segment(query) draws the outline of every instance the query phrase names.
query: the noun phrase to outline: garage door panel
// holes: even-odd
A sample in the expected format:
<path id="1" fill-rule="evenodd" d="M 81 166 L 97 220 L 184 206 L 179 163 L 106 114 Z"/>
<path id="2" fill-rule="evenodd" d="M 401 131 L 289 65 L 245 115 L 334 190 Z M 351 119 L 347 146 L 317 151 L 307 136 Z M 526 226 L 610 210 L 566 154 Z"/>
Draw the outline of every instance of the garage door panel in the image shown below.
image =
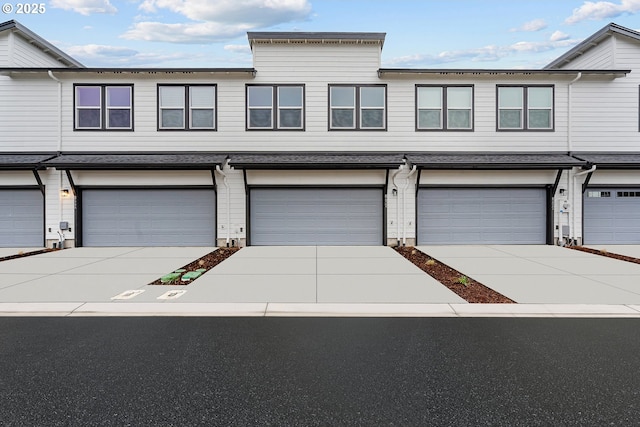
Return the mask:
<path id="1" fill-rule="evenodd" d="M 94 189 L 82 191 L 82 222 L 84 246 L 215 246 L 215 191 L 205 189 L 113 189 L 107 190 Z"/>
<path id="2" fill-rule="evenodd" d="M 636 197 L 640 189 L 618 188 L 589 188 L 585 193 L 583 206 L 584 214 L 584 234 L 583 239 L 585 244 L 640 244 L 640 197 Z"/>
<path id="3" fill-rule="evenodd" d="M 0 190 L 0 247 L 39 247 L 43 246 L 44 238 L 44 198 L 41 192 L 36 189 L 11 189 L 9 190 Z"/>
<path id="4" fill-rule="evenodd" d="M 382 240 L 383 214 L 383 193 L 381 189 L 345 188 L 298 188 L 294 189 L 274 188 L 250 189 L 250 236 L 252 245 L 380 245 Z"/>
<path id="5" fill-rule="evenodd" d="M 420 188 L 418 196 L 418 243 L 423 244 L 484 244 L 546 244 L 546 189 L 520 188 L 508 189 L 492 188 L 454 189 Z"/>

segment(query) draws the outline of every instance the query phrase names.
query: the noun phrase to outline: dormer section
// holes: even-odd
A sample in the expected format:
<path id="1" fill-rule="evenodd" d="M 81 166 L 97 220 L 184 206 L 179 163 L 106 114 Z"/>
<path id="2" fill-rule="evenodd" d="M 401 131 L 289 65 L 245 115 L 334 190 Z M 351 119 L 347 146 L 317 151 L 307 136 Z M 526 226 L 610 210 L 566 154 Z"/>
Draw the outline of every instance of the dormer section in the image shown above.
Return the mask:
<path id="1" fill-rule="evenodd" d="M 0 68 L 44 68 L 48 67 L 55 68 L 83 68 L 83 65 L 19 23 L 13 20 L 0 23 Z"/>
<path id="2" fill-rule="evenodd" d="M 340 80 L 346 77 L 353 79 L 370 79 L 377 78 L 377 72 L 381 64 L 381 53 L 385 38 L 385 33 L 340 32 L 248 32 L 248 38 L 252 50 L 254 67 L 257 71 L 257 77 L 275 81 L 289 80 L 294 77 L 301 81 L 317 78 Z"/>

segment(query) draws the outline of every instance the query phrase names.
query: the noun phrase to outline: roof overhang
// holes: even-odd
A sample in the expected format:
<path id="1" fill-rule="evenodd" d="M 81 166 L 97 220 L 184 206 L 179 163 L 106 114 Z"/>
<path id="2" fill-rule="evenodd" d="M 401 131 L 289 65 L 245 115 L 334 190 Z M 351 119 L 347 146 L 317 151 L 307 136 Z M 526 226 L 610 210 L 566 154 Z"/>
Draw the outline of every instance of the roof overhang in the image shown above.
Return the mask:
<path id="1" fill-rule="evenodd" d="M 462 153 L 414 153 L 405 155 L 410 165 L 414 165 L 421 169 L 488 170 L 552 170 L 567 169 L 585 166 L 587 162 L 575 158 L 565 153 L 507 153 L 485 152 L 466 152 Z"/>
<path id="2" fill-rule="evenodd" d="M 554 76 L 563 75 L 574 76 L 578 73 L 582 73 L 582 75 L 607 76 L 615 78 L 624 77 L 632 71 L 625 69 L 591 69 L 587 70 L 565 69 L 463 69 L 419 69 L 397 68 L 379 68 L 378 73 L 379 77 L 387 77 L 411 75 L 416 76 L 434 76 L 445 75 L 450 77 L 458 75 L 467 77 L 470 76 L 484 76 L 488 77 L 495 76 Z"/>
<path id="3" fill-rule="evenodd" d="M 143 74 L 186 75 L 237 75 L 255 77 L 256 73 L 256 68 L 50 68 L 40 67 L 32 68 L 4 67 L 6 68 L 0 68 L 0 75 L 44 73 L 51 71 L 57 74 L 72 73 L 82 73 L 111 74 L 124 75 Z"/>
<path id="4" fill-rule="evenodd" d="M 213 170 L 218 166 L 222 166 L 227 158 L 227 154 L 217 153 L 165 153 L 125 153 L 121 154 L 103 153 L 63 153 L 53 159 L 44 162 L 44 166 L 51 167 L 62 170 Z"/>
<path id="5" fill-rule="evenodd" d="M 336 44 L 371 44 L 383 46 L 385 41 L 386 33 L 380 32 L 248 32 L 247 35 L 251 48 L 255 44 L 323 44 L 327 43 Z"/>
<path id="6" fill-rule="evenodd" d="M 604 153 L 582 152 L 573 152 L 573 156 L 588 163 L 590 165 L 596 165 L 598 169 L 640 169 L 640 153 L 636 152 L 622 153 Z"/>
<path id="7" fill-rule="evenodd" d="M 55 157 L 57 153 L 0 153 L 0 170 L 35 170 L 44 168 L 43 163 L 44 162 Z"/>
<path id="8" fill-rule="evenodd" d="M 327 169 L 382 169 L 397 168 L 404 163 L 404 155 L 396 153 L 334 153 L 298 152 L 285 154 L 273 153 L 238 153 L 229 155 L 229 166 L 241 169 L 258 169 L 262 170 L 273 169 L 287 169 L 291 170 L 300 169 L 313 169 L 318 170 Z"/>

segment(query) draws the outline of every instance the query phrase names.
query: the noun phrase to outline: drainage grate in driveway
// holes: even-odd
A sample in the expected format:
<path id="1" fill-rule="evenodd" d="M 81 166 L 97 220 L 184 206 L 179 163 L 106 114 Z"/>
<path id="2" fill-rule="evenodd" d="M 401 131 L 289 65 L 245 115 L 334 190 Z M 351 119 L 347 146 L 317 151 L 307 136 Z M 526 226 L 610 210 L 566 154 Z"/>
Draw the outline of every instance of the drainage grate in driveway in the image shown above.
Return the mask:
<path id="1" fill-rule="evenodd" d="M 161 296 L 157 297 L 158 300 L 170 300 L 179 298 L 187 292 L 186 290 L 175 290 L 171 291 L 168 291 L 161 295 Z"/>
<path id="2" fill-rule="evenodd" d="M 113 297 L 111 297 L 111 300 L 127 300 L 135 297 L 140 294 L 144 292 L 144 290 L 127 290 Z"/>

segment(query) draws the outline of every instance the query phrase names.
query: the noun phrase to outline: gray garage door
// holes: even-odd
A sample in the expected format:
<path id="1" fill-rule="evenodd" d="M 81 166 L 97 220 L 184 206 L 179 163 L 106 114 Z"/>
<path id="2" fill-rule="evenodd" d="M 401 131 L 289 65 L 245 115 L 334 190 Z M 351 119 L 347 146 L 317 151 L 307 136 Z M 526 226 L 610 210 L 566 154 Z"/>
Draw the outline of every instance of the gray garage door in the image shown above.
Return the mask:
<path id="1" fill-rule="evenodd" d="M 584 195 L 584 244 L 640 244 L 640 188 L 632 189 L 608 189 L 588 188 Z"/>
<path id="2" fill-rule="evenodd" d="M 375 188 L 343 188 L 283 189 L 272 188 L 268 189 L 251 189 L 250 194 L 250 245 L 381 245 L 383 240 L 383 190 Z"/>
<path id="3" fill-rule="evenodd" d="M 91 189 L 82 191 L 82 246 L 213 246 L 215 231 L 215 191 L 205 189 L 136 189 L 98 190 Z"/>
<path id="4" fill-rule="evenodd" d="M 0 190 L 0 247 L 42 247 L 44 244 L 44 199 L 42 193 L 38 190 L 23 190 L 21 189 L 9 190 Z"/>
<path id="5" fill-rule="evenodd" d="M 421 188 L 418 194 L 418 244 L 546 244 L 546 207 L 546 189 L 501 188 L 443 188 L 431 189 Z"/>

